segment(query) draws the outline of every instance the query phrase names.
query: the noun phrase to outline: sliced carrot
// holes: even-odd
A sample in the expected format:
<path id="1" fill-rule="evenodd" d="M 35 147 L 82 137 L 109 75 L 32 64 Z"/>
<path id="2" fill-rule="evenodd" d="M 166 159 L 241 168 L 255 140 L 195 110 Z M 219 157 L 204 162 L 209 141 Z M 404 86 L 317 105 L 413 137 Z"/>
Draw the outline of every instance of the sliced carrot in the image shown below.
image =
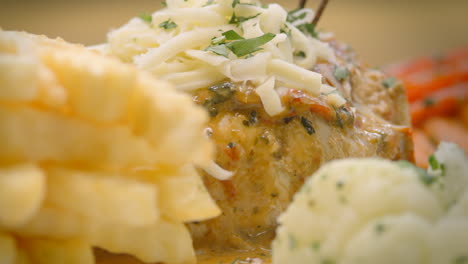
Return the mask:
<path id="1" fill-rule="evenodd" d="M 410 111 L 413 125 L 418 126 L 425 120 L 434 116 L 447 116 L 456 114 L 461 108 L 463 101 L 468 101 L 468 83 L 462 83 L 450 87 L 446 89 L 440 90 L 427 96 L 426 98 L 411 103 L 410 107 Z"/>
<path id="2" fill-rule="evenodd" d="M 460 112 L 460 116 L 462 121 L 466 128 L 468 128 L 468 102 L 466 103 L 465 103 Z"/>
<path id="3" fill-rule="evenodd" d="M 461 122 L 446 118 L 436 117 L 430 119 L 425 122 L 423 127 L 425 132 L 429 137 L 429 138 L 433 139 L 439 143 L 442 141 L 452 142 L 458 144 L 468 155 L 468 131 L 461 123 Z"/>
<path id="4" fill-rule="evenodd" d="M 430 141 L 429 139 L 423 131 L 416 128 L 413 132 L 414 152 L 415 161 L 417 166 L 424 168 L 427 168 L 428 164 L 428 159 L 431 154 L 434 153 L 435 149 L 433 145 Z"/>

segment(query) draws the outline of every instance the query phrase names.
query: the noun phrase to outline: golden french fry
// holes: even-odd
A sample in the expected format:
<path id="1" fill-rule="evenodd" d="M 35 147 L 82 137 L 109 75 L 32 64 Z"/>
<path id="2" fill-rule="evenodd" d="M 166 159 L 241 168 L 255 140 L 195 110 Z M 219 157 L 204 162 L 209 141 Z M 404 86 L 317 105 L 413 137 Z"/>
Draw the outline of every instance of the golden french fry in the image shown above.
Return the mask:
<path id="1" fill-rule="evenodd" d="M 98 126 L 66 116 L 24 107 L 9 107 L 0 105 L 0 151 L 0 159 L 7 161 L 24 160 L 38 161 L 43 160 L 56 161 L 60 162 L 85 164 L 89 166 L 103 166 L 118 168 L 151 164 L 155 164 L 155 155 L 153 150 L 145 140 L 133 136 L 129 128 L 121 126 L 113 127 Z"/>
<path id="2" fill-rule="evenodd" d="M 13 227 L 22 225 L 36 213 L 42 203 L 45 193 L 45 177 L 43 171 L 33 164 L 22 164 L 8 167 L 0 168 L 0 226 L 7 227 Z"/>
<path id="3" fill-rule="evenodd" d="M 46 198 L 47 203 L 67 210 L 82 216 L 93 223 L 118 224 L 133 226 L 141 226 L 150 224 L 156 222 L 159 216 L 157 200 L 157 186 L 147 183 L 137 182 L 136 180 L 120 177 L 122 175 L 117 175 L 108 173 L 86 172 L 60 168 L 48 169 L 48 192 Z"/>
<path id="4" fill-rule="evenodd" d="M 158 177 L 155 181 L 159 189 L 159 201 L 161 209 L 161 213 L 168 218 L 182 222 L 205 220 L 219 215 L 221 212 L 214 202 L 211 198 L 199 175 L 193 166 L 185 166 L 177 172 L 180 175 L 168 175 L 165 177 Z"/>
<path id="5" fill-rule="evenodd" d="M 192 241 L 189 233 L 183 223 L 173 223 L 163 219 L 149 226 L 139 227 L 131 227 L 127 226 L 119 227 L 108 225 L 103 226 L 91 235 L 91 241 L 93 246 L 97 246 L 115 253 L 127 253 L 135 256 L 145 262 L 153 263 L 153 262 L 176 263 L 195 263 L 195 254 L 192 245 Z"/>
<path id="6" fill-rule="evenodd" d="M 16 244 L 14 239 L 10 236 L 4 233 L 0 232 L 0 263 L 3 264 L 15 264 L 16 254 Z"/>
<path id="7" fill-rule="evenodd" d="M 32 263 L 37 264 L 95 264 L 92 249 L 87 242 L 79 239 L 61 240 L 35 239 L 29 239 L 24 243 Z"/>

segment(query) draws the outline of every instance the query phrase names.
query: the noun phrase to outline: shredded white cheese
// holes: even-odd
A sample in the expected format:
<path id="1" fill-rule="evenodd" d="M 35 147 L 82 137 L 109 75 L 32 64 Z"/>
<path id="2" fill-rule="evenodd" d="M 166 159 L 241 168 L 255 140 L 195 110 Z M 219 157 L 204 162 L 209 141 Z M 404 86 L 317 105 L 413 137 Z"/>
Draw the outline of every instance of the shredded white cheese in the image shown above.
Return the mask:
<path id="1" fill-rule="evenodd" d="M 278 4 L 261 5 L 259 1 L 251 0 L 236 1 L 232 0 L 167 0 L 167 7 L 153 13 L 150 21 L 139 18 L 134 18 L 122 27 L 111 32 L 108 36 L 110 53 L 132 62 L 142 69 L 149 71 L 160 78 L 174 83 L 178 89 L 188 91 L 205 88 L 227 78 L 235 82 L 250 81 L 257 86 L 257 91 L 268 114 L 274 116 L 283 110 L 276 90 L 279 86 L 303 90 L 315 95 L 320 94 L 322 76 L 318 73 L 310 71 L 318 59 L 334 61 L 334 55 L 330 47 L 325 43 L 298 29 L 297 27 L 312 20 L 314 13 L 311 9 L 304 9 L 291 13 L 296 19 L 288 18 L 288 12 Z M 272 33 L 274 37 L 249 54 L 240 56 L 232 50 L 226 49 L 222 52 L 214 52 L 206 47 L 216 46 L 212 39 L 223 38 L 223 33 L 234 30 L 241 38 L 248 39 L 257 38 Z M 173 23 L 171 27 L 164 27 L 168 23 Z"/>

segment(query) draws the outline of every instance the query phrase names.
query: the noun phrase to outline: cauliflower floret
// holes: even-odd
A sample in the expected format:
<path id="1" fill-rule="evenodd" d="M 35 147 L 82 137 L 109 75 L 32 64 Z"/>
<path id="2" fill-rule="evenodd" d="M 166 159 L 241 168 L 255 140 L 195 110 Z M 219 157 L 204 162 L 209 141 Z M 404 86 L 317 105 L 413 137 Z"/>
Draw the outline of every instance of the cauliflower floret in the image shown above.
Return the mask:
<path id="1" fill-rule="evenodd" d="M 284 214 L 279 217 L 280 226 L 277 231 L 277 236 L 273 243 L 273 264 L 295 263 L 320 264 L 373 264 L 377 263 L 422 264 L 463 263 L 468 260 L 468 160 L 462 151 L 453 144 L 442 143 L 432 159 L 431 166 L 428 173 L 406 162 L 394 162 L 378 159 L 350 159 L 331 162 L 324 166 L 311 177 L 296 195 L 293 202 Z"/>

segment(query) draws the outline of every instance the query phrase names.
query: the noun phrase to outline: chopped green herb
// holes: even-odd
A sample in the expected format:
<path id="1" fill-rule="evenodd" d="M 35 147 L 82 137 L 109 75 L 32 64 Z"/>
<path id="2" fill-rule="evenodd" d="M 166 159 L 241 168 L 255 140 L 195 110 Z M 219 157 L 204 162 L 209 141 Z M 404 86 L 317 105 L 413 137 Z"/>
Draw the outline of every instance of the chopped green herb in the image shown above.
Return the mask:
<path id="1" fill-rule="evenodd" d="M 166 7 L 167 7 L 167 3 L 166 0 L 162 0 L 164 1 L 161 1 L 161 6 Z"/>
<path id="2" fill-rule="evenodd" d="M 388 78 L 383 81 L 382 80 L 382 85 L 386 88 L 388 89 L 394 87 L 396 85 L 397 81 L 397 80 L 394 76 Z"/>
<path id="3" fill-rule="evenodd" d="M 321 264 L 333 264 L 336 262 L 330 259 L 323 259 L 321 262 Z"/>
<path id="4" fill-rule="evenodd" d="M 336 184 L 336 188 L 340 190 L 343 189 L 343 188 L 345 184 L 343 181 L 337 181 Z"/>
<path id="5" fill-rule="evenodd" d="M 238 17 L 234 12 L 229 22 L 229 24 L 232 24 L 239 25 L 239 24 L 251 19 L 258 17 L 261 13 L 259 13 L 253 16 L 247 17 L 240 16 Z"/>
<path id="6" fill-rule="evenodd" d="M 424 99 L 423 103 L 425 107 L 429 107 L 433 106 L 436 102 L 433 98 L 429 97 L 428 97 Z"/>
<path id="7" fill-rule="evenodd" d="M 232 8 L 236 8 L 234 7 L 238 4 L 240 4 L 240 0 L 233 0 L 232 4 Z"/>
<path id="8" fill-rule="evenodd" d="M 320 242 L 316 241 L 315 241 L 311 243 L 311 246 L 314 251 L 318 251 L 320 250 L 320 246 L 321 246 Z"/>
<path id="9" fill-rule="evenodd" d="M 381 234 L 386 231 L 386 226 L 384 224 L 380 223 L 379 223 L 375 225 L 374 229 L 376 233 L 377 234 Z"/>
<path id="10" fill-rule="evenodd" d="M 346 79 L 349 75 L 349 72 L 347 68 L 343 66 L 336 66 L 334 72 L 334 76 L 338 81 L 342 81 Z"/>
<path id="11" fill-rule="evenodd" d="M 214 4 L 214 0 L 208 0 L 202 7 L 208 6 Z"/>
<path id="12" fill-rule="evenodd" d="M 288 237 L 289 245 L 289 249 L 292 250 L 293 250 L 297 248 L 297 239 L 291 234 L 290 233 Z"/>
<path id="13" fill-rule="evenodd" d="M 315 25 L 311 23 L 306 23 L 302 24 L 297 26 L 297 27 L 299 30 L 305 34 L 307 34 L 315 38 L 318 38 L 318 34 L 315 30 Z"/>
<path id="14" fill-rule="evenodd" d="M 229 99 L 234 95 L 235 91 L 235 86 L 233 83 L 227 82 L 223 82 L 216 84 L 207 88 L 211 91 L 214 92 L 216 96 L 212 99 L 217 103 L 223 102 Z"/>
<path id="15" fill-rule="evenodd" d="M 340 196 L 339 198 L 339 202 L 342 204 L 346 204 L 348 201 L 346 197 L 344 196 Z"/>
<path id="16" fill-rule="evenodd" d="M 152 22 L 152 18 L 151 14 L 143 13 L 142 12 L 139 16 L 139 18 L 145 22 L 150 23 Z"/>
<path id="17" fill-rule="evenodd" d="M 461 256 L 457 257 L 455 260 L 454 258 L 453 264 L 468 264 L 468 256 Z"/>
<path id="18" fill-rule="evenodd" d="M 221 34 L 225 37 L 226 40 L 240 40 L 244 39 L 243 37 L 238 34 L 238 33 L 233 30 L 228 30 L 230 31 L 227 31 Z"/>
<path id="19" fill-rule="evenodd" d="M 444 164 L 439 162 L 433 153 L 428 159 L 428 162 L 432 170 L 435 171 L 440 170 L 442 174 L 442 176 L 445 175 L 445 166 Z"/>
<path id="20" fill-rule="evenodd" d="M 298 8 L 293 10 L 292 10 L 287 14 L 287 18 L 286 20 L 291 23 L 299 19 L 301 19 L 305 18 L 306 14 L 306 12 L 302 12 L 302 13 L 298 15 L 299 11 L 303 10 L 302 8 Z"/>
<path id="21" fill-rule="evenodd" d="M 312 124 L 309 120 L 304 117 L 301 117 L 301 123 L 309 135 L 311 135 L 315 133 L 315 129 L 313 128 Z"/>
<path id="22" fill-rule="evenodd" d="M 231 262 L 231 264 L 235 264 L 238 263 L 238 259 L 236 258 L 235 260 Z"/>
<path id="23" fill-rule="evenodd" d="M 306 55 L 304 51 L 298 51 L 294 53 L 294 56 L 304 58 L 306 57 Z"/>
<path id="24" fill-rule="evenodd" d="M 437 181 L 437 177 L 433 175 L 429 174 L 424 170 L 420 168 L 405 160 L 399 160 L 396 164 L 402 168 L 410 168 L 416 171 L 418 175 L 421 182 L 428 186 L 430 186 L 435 182 Z"/>
<path id="25" fill-rule="evenodd" d="M 169 19 L 170 20 L 167 20 L 159 24 L 159 27 L 166 29 L 170 29 L 178 27 L 177 26 L 177 24 Z"/>
<path id="26" fill-rule="evenodd" d="M 272 40 L 275 36 L 276 35 L 271 33 L 267 33 L 263 35 L 255 38 L 239 40 L 233 41 L 226 44 L 226 47 L 230 49 L 236 56 L 241 57 L 249 54 L 259 50 L 258 47 L 262 46 L 263 45 Z"/>
<path id="27" fill-rule="evenodd" d="M 223 56 L 227 58 L 229 53 L 229 51 L 226 45 L 222 44 L 220 45 L 210 46 L 205 49 L 205 51 L 210 51 L 218 55 L 219 55 Z"/>
<path id="28" fill-rule="evenodd" d="M 291 37 L 291 29 L 289 29 L 287 25 L 284 25 L 285 28 L 282 27 L 280 30 L 280 33 L 284 33 L 285 34 L 289 37 Z"/>
<path id="29" fill-rule="evenodd" d="M 211 44 L 214 45 L 220 44 L 225 42 L 226 38 L 225 36 L 221 36 L 219 37 L 213 37 L 211 40 Z"/>

